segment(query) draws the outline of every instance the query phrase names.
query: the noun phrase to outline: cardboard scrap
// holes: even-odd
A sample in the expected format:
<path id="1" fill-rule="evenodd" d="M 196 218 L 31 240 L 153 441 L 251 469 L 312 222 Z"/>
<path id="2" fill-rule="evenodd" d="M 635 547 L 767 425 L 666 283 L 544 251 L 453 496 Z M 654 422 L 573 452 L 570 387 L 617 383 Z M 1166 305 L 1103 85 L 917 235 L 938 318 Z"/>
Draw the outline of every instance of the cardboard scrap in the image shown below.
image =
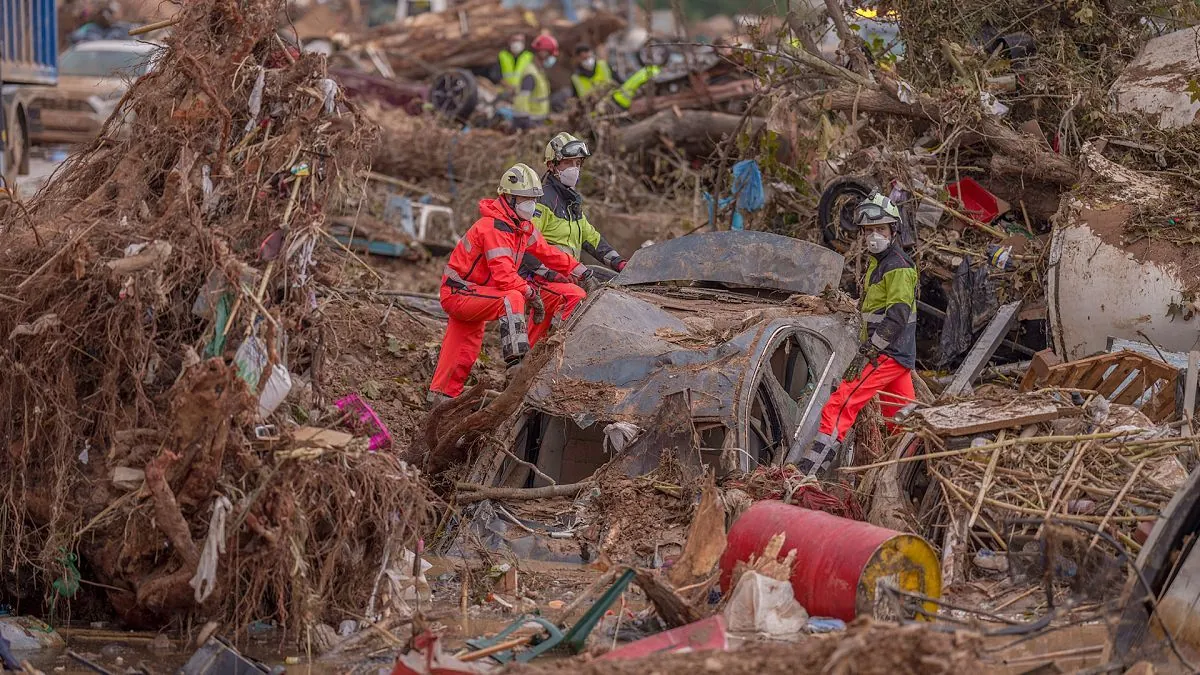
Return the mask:
<path id="1" fill-rule="evenodd" d="M 354 438 L 352 434 L 336 430 L 307 426 L 303 426 L 296 429 L 293 435 L 294 440 L 302 446 L 319 447 L 330 449 L 336 449 L 346 447 Z"/>

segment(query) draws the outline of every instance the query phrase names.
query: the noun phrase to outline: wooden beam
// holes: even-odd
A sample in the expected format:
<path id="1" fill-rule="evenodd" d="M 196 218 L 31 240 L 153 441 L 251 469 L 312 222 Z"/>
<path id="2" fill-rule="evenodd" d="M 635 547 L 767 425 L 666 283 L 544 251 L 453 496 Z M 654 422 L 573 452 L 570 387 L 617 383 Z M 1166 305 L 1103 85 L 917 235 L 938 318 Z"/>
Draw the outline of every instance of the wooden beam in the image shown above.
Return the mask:
<path id="1" fill-rule="evenodd" d="M 1020 308 L 1020 300 L 1002 306 L 997 312 L 956 372 L 954 379 L 942 394 L 943 398 L 959 397 L 969 392 L 972 384 L 994 354 L 1013 325 Z"/>

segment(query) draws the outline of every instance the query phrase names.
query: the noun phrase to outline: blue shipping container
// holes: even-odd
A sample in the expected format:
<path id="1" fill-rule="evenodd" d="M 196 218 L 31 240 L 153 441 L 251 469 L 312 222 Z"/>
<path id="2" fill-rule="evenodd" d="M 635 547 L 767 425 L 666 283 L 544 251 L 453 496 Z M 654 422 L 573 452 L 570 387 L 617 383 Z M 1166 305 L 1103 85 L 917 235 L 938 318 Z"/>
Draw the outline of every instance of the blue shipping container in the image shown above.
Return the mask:
<path id="1" fill-rule="evenodd" d="M 57 16 L 55 0 L 0 0 L 0 75 L 5 83 L 44 84 L 54 84 L 57 77 Z"/>

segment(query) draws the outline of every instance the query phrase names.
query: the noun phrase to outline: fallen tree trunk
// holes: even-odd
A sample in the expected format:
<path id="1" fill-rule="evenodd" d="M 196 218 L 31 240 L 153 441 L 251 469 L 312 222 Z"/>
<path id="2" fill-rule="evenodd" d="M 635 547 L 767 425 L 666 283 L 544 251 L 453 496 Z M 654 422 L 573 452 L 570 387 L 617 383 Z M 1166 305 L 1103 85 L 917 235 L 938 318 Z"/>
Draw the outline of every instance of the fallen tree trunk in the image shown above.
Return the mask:
<path id="1" fill-rule="evenodd" d="M 677 114 L 674 110 L 665 110 L 616 132 L 615 145 L 621 152 L 628 152 L 656 144 L 661 136 L 677 145 L 708 146 L 715 148 L 718 143 L 730 134 L 737 133 L 744 117 L 738 115 L 707 111 L 685 111 Z M 753 117 L 747 120 L 752 133 L 757 133 L 765 123 L 765 118 Z"/>
<path id="2" fill-rule="evenodd" d="M 971 127 L 986 144 L 999 154 L 992 158 L 992 170 L 998 173 L 1010 173 L 1069 187 L 1078 180 L 1079 171 L 1070 160 L 1043 147 L 1044 140 L 1019 133 L 991 115 L 983 114 Z M 928 95 L 918 94 L 915 103 L 905 103 L 898 98 L 898 94 L 882 89 L 854 89 L 846 88 L 828 92 L 811 101 L 826 109 L 846 112 L 851 111 L 894 115 L 940 123 L 952 121 L 943 117 L 941 104 Z"/>
<path id="3" fill-rule="evenodd" d="M 511 381 L 499 397 L 480 410 L 471 414 L 440 436 L 426 458 L 426 472 L 432 475 L 447 469 L 459 458 L 454 450 L 459 446 L 459 440 L 467 436 L 476 436 L 492 431 L 515 412 L 529 389 L 535 376 L 548 362 L 563 341 L 559 335 L 540 342 L 527 354 Z"/>
<path id="4" fill-rule="evenodd" d="M 706 108 L 718 103 L 750 98 L 760 87 L 758 79 L 748 78 L 709 86 L 702 90 L 690 90 L 668 95 L 640 98 L 634 101 L 629 113 L 634 116 L 676 108 L 683 109 Z"/>

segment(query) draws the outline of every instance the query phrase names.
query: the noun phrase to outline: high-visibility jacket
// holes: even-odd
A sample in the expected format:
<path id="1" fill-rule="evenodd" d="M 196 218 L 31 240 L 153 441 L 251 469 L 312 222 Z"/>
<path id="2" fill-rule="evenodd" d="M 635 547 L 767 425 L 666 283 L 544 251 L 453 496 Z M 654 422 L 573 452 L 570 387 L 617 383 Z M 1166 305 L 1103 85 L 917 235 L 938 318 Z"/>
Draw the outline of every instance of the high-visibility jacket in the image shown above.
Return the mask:
<path id="1" fill-rule="evenodd" d="M 863 323 L 861 339 L 869 342 L 879 352 L 890 356 L 905 367 L 911 369 L 915 367 L 916 347 L 916 289 L 918 282 L 918 274 L 915 264 L 895 242 L 879 255 L 871 254 L 864 279 L 864 292 L 861 308 Z"/>
<path id="2" fill-rule="evenodd" d="M 523 51 L 518 55 L 514 55 L 508 49 L 504 49 L 499 54 L 499 60 L 502 83 L 514 89 L 519 85 L 520 75 L 527 65 L 533 61 L 533 53 L 528 50 Z"/>
<path id="3" fill-rule="evenodd" d="M 593 73 L 589 76 L 578 70 L 571 75 L 571 80 L 576 96 L 580 98 L 585 98 L 597 90 L 606 90 L 614 85 L 615 81 L 612 75 L 611 70 L 606 61 L 597 59 Z"/>
<path id="4" fill-rule="evenodd" d="M 652 65 L 640 69 L 622 83 L 618 89 L 613 93 L 612 98 L 621 108 L 628 109 L 631 105 L 639 89 L 661 72 L 661 67 Z"/>
<path id="5" fill-rule="evenodd" d="M 540 67 L 531 60 L 521 73 L 518 89 L 513 102 L 513 109 L 518 115 L 535 119 L 544 118 L 550 114 L 550 85 L 548 79 Z"/>
<path id="6" fill-rule="evenodd" d="M 547 242 L 531 221 L 521 220 L 504 202 L 502 198 L 484 199 L 479 204 L 481 216 L 456 245 L 443 272 L 442 284 L 454 290 L 469 290 L 473 287 L 484 286 L 506 291 L 519 290 L 528 297 L 531 291 L 529 285 L 519 273 L 519 265 L 529 253 L 551 270 L 570 277 L 579 278 L 587 271 L 586 267 Z"/>
<path id="7" fill-rule="evenodd" d="M 622 259 L 621 255 L 609 244 L 588 220 L 582 210 L 582 196 L 575 190 L 564 185 L 552 174 L 547 174 L 543 179 L 544 194 L 539 200 L 539 206 L 533 221 L 548 242 L 579 261 L 584 251 L 615 271 Z"/>

